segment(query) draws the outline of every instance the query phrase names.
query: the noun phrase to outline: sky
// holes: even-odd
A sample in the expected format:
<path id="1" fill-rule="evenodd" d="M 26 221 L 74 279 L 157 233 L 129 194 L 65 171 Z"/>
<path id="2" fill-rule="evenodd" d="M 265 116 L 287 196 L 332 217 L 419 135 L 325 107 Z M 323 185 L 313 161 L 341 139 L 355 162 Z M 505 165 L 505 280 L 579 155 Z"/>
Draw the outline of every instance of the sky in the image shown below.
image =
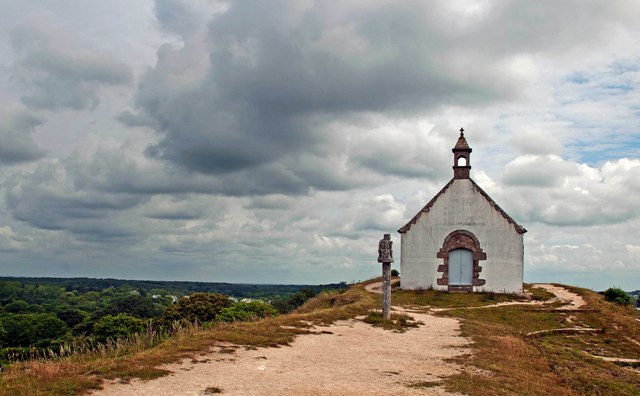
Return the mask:
<path id="1" fill-rule="evenodd" d="M 128 279 L 214 281 L 253 283 L 320 283 L 364 280 L 380 274 L 376 246 L 383 233 L 392 233 L 399 269 L 399 229 L 452 178 L 452 148 L 462 126 L 472 151 L 471 177 L 525 229 L 525 282 L 558 282 L 601 290 L 611 286 L 640 290 L 640 1 L 614 1 L 324 1 L 105 0 L 88 3 L 80 0 L 0 0 L 0 235 L 0 276 L 110 277 Z"/>

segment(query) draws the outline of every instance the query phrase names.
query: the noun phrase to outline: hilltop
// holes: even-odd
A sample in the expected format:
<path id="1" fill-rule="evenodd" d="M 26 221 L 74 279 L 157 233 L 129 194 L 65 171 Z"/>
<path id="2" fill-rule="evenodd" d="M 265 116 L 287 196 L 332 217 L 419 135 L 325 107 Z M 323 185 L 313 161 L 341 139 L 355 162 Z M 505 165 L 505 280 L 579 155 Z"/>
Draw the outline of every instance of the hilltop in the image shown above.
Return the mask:
<path id="1" fill-rule="evenodd" d="M 276 385 L 297 372 L 304 376 L 303 381 L 280 390 L 289 393 L 343 394 L 368 393 L 423 394 L 460 393 L 474 395 L 550 394 L 557 395 L 595 394 L 639 394 L 640 374 L 635 366 L 640 358 L 640 317 L 634 308 L 606 302 L 602 296 L 589 290 L 559 285 L 526 285 L 526 296 L 494 294 L 457 294 L 432 291 L 393 291 L 393 305 L 399 308 L 387 324 L 372 310 L 378 307 L 380 296 L 365 289 L 366 284 L 357 284 L 348 289 L 323 292 L 294 313 L 247 323 L 216 324 L 208 328 L 189 328 L 155 347 L 125 350 L 101 356 L 75 356 L 54 361 L 17 364 L 3 373 L 0 389 L 4 394 L 71 394 L 107 385 L 103 392 L 141 394 L 148 388 L 174 392 L 240 394 L 251 389 L 258 394 L 277 389 Z M 571 304 L 566 296 L 580 298 L 585 305 Z M 175 384 L 188 377 L 186 388 Z M 371 388 L 361 389 L 363 379 Z M 260 383 L 256 378 L 274 381 Z M 234 374 L 240 366 L 242 375 Z"/>

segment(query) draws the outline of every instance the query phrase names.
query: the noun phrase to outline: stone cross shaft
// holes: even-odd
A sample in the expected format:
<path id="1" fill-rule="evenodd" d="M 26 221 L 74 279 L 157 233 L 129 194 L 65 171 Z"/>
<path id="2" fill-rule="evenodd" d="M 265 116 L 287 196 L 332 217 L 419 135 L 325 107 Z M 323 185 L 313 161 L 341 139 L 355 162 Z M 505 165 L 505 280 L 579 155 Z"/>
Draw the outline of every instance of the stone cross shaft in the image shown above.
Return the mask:
<path id="1" fill-rule="evenodd" d="M 390 320 L 391 293 L 391 287 L 390 276 L 391 263 L 394 262 L 392 252 L 392 245 L 393 243 L 390 239 L 390 234 L 384 234 L 383 239 L 379 240 L 378 257 L 378 262 L 382 264 L 382 276 L 383 280 L 382 285 L 382 315 L 384 320 Z"/>

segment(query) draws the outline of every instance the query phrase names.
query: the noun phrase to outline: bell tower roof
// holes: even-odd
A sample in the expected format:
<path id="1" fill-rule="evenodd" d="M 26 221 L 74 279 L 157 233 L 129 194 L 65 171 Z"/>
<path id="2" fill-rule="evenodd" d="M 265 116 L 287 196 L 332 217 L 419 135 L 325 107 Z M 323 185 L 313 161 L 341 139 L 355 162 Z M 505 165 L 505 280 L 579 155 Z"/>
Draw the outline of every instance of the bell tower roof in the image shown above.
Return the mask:
<path id="1" fill-rule="evenodd" d="M 464 135 L 464 130 L 462 127 L 460 130 L 460 135 L 452 151 L 454 155 L 454 163 L 453 167 L 454 173 L 454 179 L 469 179 L 470 165 L 470 154 L 472 150 L 469 146 Z"/>
<path id="2" fill-rule="evenodd" d="M 454 148 L 455 149 L 469 149 L 468 143 L 467 142 L 464 136 L 464 130 L 462 127 L 460 130 L 460 135 Z"/>

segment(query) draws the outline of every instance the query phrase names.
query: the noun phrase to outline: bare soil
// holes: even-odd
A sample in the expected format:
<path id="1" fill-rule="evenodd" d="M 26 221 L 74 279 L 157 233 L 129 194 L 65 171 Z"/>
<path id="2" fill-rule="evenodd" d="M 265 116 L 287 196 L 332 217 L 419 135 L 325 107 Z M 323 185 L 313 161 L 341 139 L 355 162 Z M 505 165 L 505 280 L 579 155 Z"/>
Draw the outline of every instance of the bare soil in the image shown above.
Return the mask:
<path id="1" fill-rule="evenodd" d="M 575 293 L 574 293 L 563 287 L 550 284 L 535 284 L 535 287 L 539 287 L 544 289 L 556 295 L 556 298 L 549 302 L 559 301 L 565 304 L 562 308 L 566 310 L 577 310 L 583 306 L 587 304 L 582 297 Z"/>
<path id="2" fill-rule="evenodd" d="M 459 335 L 459 322 L 451 318 L 437 317 L 423 313 L 410 312 L 410 316 L 424 324 L 417 328 L 412 328 L 403 333 L 397 333 L 372 326 L 357 319 L 337 322 L 330 326 L 315 328 L 316 333 L 300 336 L 288 347 L 248 350 L 237 346 L 234 353 L 228 353 L 230 345 L 224 345 L 195 359 L 162 367 L 174 372 L 165 377 L 149 381 L 134 380 L 127 384 L 112 381 L 94 395 L 202 395 L 220 392 L 229 395 L 364 395 L 443 395 L 450 394 L 438 386 L 443 378 L 457 373 L 463 367 L 444 360 L 470 353 L 466 347 L 469 341 Z"/>

